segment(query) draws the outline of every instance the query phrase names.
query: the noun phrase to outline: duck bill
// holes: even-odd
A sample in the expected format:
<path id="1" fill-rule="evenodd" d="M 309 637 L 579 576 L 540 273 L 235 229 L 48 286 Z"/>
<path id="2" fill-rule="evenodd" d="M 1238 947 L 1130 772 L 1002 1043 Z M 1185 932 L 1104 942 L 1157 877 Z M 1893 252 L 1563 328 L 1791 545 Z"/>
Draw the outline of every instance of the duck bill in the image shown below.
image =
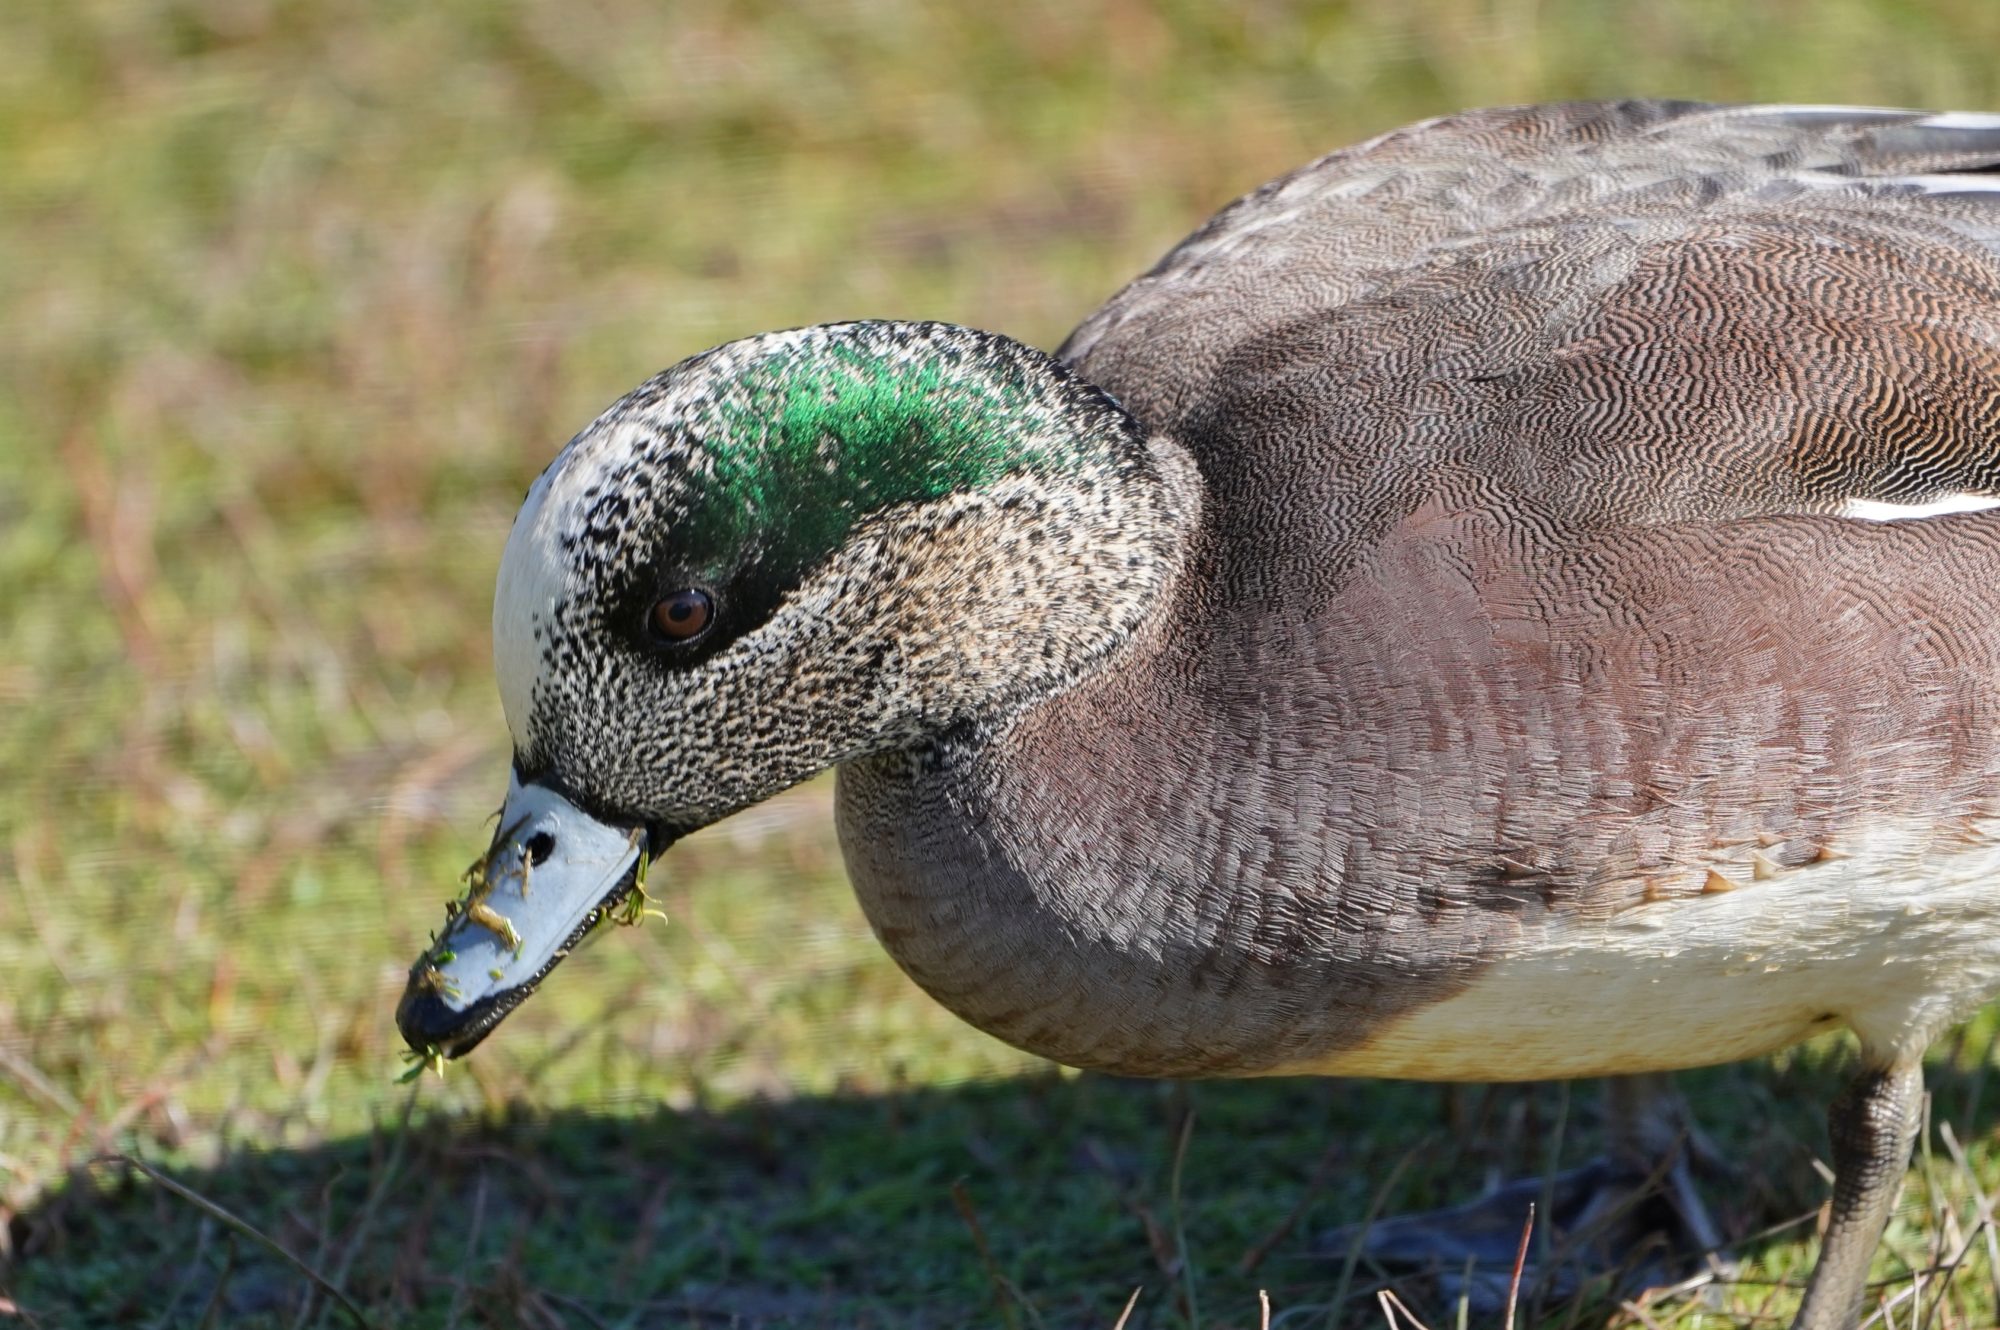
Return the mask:
<path id="1" fill-rule="evenodd" d="M 472 1049 L 535 990 L 546 975 L 633 895 L 649 845 L 646 830 L 597 819 L 545 784 L 512 778 L 494 839 L 486 855 L 468 874 L 469 890 L 447 908 L 447 925 L 413 966 L 396 1018 L 404 1039 L 421 1059 L 458 1058 Z"/>

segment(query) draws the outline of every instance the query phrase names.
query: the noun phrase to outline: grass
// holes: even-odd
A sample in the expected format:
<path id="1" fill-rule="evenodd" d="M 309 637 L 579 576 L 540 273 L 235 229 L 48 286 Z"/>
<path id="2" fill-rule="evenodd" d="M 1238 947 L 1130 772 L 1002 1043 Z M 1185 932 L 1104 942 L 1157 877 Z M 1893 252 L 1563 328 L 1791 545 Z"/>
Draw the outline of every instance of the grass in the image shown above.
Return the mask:
<path id="1" fill-rule="evenodd" d="M 960 1026 L 912 989 L 875 949 L 843 883 L 816 785 L 677 848 L 659 884 L 671 925 L 621 935 L 575 963 L 449 1078 L 399 1090 L 393 999 L 501 790 L 505 754 L 487 659 L 487 594 L 518 496 L 564 436 L 645 373 L 713 342 L 763 328 L 865 314 L 952 318 L 1052 345 L 1080 315 L 1226 198 L 1327 147 L 1463 104 L 1622 93 L 2000 107 L 2000 11 L 1981 0 L 1795 3 L 1367 0 L 1333 6 L 734 4 L 87 0 L 0 10 L 0 880 L 0 1317 L 40 1326 L 335 1325 L 342 1317 L 307 1278 L 212 1212 L 99 1155 L 127 1152 L 284 1245 L 385 1326 L 1112 1324 L 1137 1284 L 1131 1327 L 1254 1325 L 1267 1287 L 1275 1325 L 1379 1324 L 1369 1271 L 1331 1313 L 1338 1258 L 1308 1258 L 1311 1236 L 1362 1214 L 1402 1158 L 1391 1208 L 1462 1199 L 1488 1177 L 1589 1148 L 1589 1113 L 1553 1087 L 1464 1092 L 1364 1083 L 1156 1086 L 1061 1074 Z M 1884 1288 L 1894 1324 L 1991 1325 L 1997 1301 L 1978 1197 L 2000 1189 L 1985 1081 L 1992 1017 L 1939 1056 L 1937 1108 L 1965 1162 L 1930 1134 L 1880 1271 L 1964 1264 Z M 1758 1165 L 1715 1203 L 1742 1232 L 1813 1208 L 1818 1117 L 1841 1053 L 1833 1046 L 1694 1078 L 1705 1121 Z M 1748 1281 L 1620 1317 L 1645 1326 L 1781 1318 L 1795 1295 Z M 1800 1229 L 1750 1245 L 1744 1279 L 1798 1278 L 1812 1249 Z M 1412 1308 L 1441 1328 L 1455 1313 L 1412 1287 Z"/>

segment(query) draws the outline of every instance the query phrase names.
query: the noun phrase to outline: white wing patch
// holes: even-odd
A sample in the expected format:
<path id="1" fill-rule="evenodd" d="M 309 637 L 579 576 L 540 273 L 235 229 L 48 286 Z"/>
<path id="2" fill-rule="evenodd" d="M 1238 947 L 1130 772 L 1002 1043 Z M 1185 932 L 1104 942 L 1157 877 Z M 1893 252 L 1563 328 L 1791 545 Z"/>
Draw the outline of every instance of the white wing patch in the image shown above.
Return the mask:
<path id="1" fill-rule="evenodd" d="M 1827 170 L 1800 170 L 1772 177 L 1758 187 L 1757 196 L 1781 201 L 1801 190 L 1814 190 L 1863 196 L 1906 197 L 1924 195 L 1960 197 L 1984 194 L 2000 194 L 2000 175 L 1993 171 L 1977 172 L 1858 176 Z"/>
<path id="2" fill-rule="evenodd" d="M 1928 116 L 1915 122 L 1918 127 L 1954 130 L 2000 130 L 2000 114 L 1973 112 L 1950 112 Z"/>
<path id="3" fill-rule="evenodd" d="M 1955 173 L 1888 176 L 1871 178 L 1868 182 L 1900 187 L 1917 194 L 1958 196 L 1976 194 L 2000 194 L 2000 174 L 1989 172 L 1973 173 Z"/>
<path id="4" fill-rule="evenodd" d="M 1921 113 L 1905 108 L 1814 103 L 1810 104 L 1764 104 L 1720 108 L 1725 117 L 1786 122 L 1823 119 L 1830 121 L 1865 122 L 1878 121 L 1905 121 Z M 1947 115 L 1933 118 L 1939 120 L 1952 118 Z"/>
<path id="5" fill-rule="evenodd" d="M 1922 504 L 1901 504 L 1861 499 L 1849 500 L 1840 510 L 1838 515 L 1845 518 L 1870 521 L 1893 521 L 1925 518 L 1958 513 L 1977 512 L 2000 508 L 2000 495 L 1961 493 L 1946 495 Z"/>

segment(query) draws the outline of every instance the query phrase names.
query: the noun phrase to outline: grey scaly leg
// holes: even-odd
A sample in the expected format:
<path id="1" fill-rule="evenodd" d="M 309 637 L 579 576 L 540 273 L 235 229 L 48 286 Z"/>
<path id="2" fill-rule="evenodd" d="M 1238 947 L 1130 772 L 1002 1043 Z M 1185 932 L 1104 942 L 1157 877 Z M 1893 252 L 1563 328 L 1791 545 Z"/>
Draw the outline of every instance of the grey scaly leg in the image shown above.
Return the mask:
<path id="1" fill-rule="evenodd" d="M 1920 1119 L 1922 1086 L 1921 1065 L 1913 1060 L 1907 1064 L 1863 1071 L 1832 1103 L 1829 1119 L 1835 1180 L 1830 1222 L 1793 1330 L 1852 1330 L 1859 1319 L 1870 1261 L 1882 1237 L 1908 1163 Z"/>

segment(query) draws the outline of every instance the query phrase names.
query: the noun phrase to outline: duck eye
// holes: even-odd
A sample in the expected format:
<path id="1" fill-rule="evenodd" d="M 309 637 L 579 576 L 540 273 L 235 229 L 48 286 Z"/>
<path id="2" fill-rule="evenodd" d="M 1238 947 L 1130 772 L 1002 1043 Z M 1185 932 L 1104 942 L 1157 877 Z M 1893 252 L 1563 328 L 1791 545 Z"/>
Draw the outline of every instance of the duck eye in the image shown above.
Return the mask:
<path id="1" fill-rule="evenodd" d="M 655 632 L 666 639 L 677 642 L 689 641 L 701 635 L 711 623 L 714 609 L 712 599 L 706 592 L 696 589 L 683 589 L 669 594 L 655 603 L 650 612 L 650 623 Z"/>

